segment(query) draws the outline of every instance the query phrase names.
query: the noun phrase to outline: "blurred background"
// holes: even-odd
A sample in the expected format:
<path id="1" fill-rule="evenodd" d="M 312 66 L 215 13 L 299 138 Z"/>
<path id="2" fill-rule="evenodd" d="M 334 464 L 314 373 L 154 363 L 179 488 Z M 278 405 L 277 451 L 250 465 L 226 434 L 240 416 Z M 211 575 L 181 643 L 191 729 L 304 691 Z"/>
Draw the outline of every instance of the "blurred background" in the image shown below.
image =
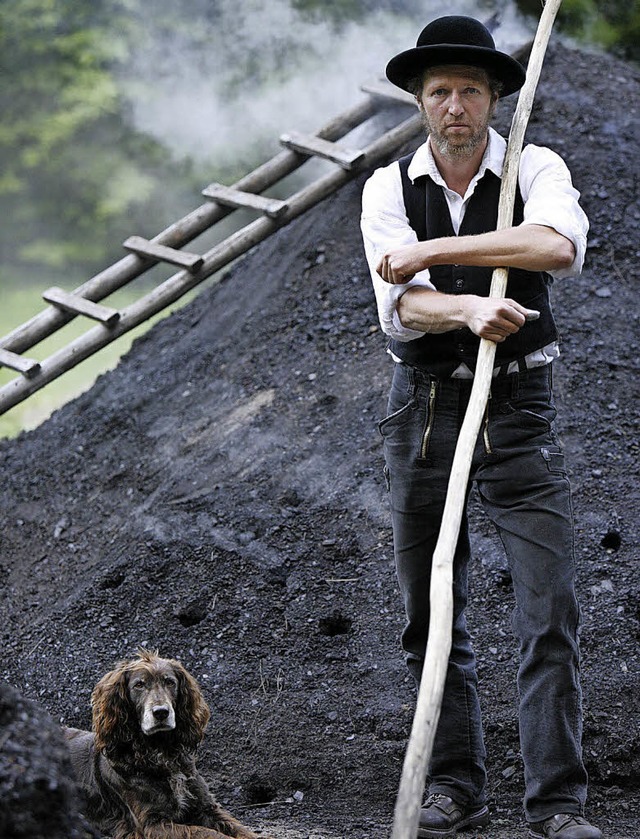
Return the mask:
<path id="1" fill-rule="evenodd" d="M 213 180 L 230 184 L 279 151 L 278 136 L 288 130 L 313 131 L 362 98 L 359 85 L 381 75 L 388 58 L 413 44 L 422 25 L 440 14 L 470 14 L 485 20 L 497 14 L 500 24 L 494 33 L 500 49 L 517 48 L 535 29 L 541 8 L 540 0 L 448 0 L 195 0 L 2 0 L 0 7 L 0 337 L 45 307 L 39 295 L 52 284 L 71 290 L 125 254 L 120 244 L 130 235 L 152 236 L 203 202 L 200 191 Z M 592 49 L 607 50 L 635 63 L 640 60 L 640 0 L 563 0 L 555 31 Z M 53 409 L 87 387 L 127 349 L 136 333 L 126 336 L 0 418 L 0 436 L 14 435 L 41 422 Z M 41 360 L 84 329 L 73 324 L 26 354 Z M 130 286 L 108 305 L 124 304 L 138 296 L 140 290 Z M 16 375 L 0 367 L 0 387 Z"/>

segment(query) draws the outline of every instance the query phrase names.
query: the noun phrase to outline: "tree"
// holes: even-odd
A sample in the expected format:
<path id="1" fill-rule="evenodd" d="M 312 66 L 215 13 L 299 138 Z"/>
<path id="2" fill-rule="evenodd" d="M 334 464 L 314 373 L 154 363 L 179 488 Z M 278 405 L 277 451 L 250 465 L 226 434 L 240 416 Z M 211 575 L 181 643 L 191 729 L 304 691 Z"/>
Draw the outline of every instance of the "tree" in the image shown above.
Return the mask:
<path id="1" fill-rule="evenodd" d="M 598 45 L 628 60 L 640 62 L 640 0 L 608 0 L 601 2 L 594 0 L 564 0 L 558 14 L 558 24 L 559 28 L 584 42 Z M 517 0 L 519 6 L 525 13 L 540 16 L 540 0 Z"/>
<path id="2" fill-rule="evenodd" d="M 136 132 L 127 123 L 127 104 L 118 87 L 115 74 L 127 63 L 132 39 L 141 37 L 134 23 L 140 0 L 3 0 L 0 9 L 0 72 L 3 82 L 0 88 L 0 211 L 4 220 L 0 233 L 3 264 L 20 263 L 62 269 L 95 267 L 124 235 L 131 232 L 131 221 L 143 222 L 150 208 L 162 203 L 158 198 L 171 163 L 168 153 L 156 142 Z"/>

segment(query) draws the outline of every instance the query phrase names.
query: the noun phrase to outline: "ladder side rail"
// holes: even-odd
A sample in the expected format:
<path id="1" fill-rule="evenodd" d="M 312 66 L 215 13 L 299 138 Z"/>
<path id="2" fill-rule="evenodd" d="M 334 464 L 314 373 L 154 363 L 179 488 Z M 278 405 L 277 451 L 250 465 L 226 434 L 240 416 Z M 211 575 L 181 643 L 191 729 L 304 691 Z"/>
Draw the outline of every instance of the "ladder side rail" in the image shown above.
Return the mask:
<path id="1" fill-rule="evenodd" d="M 364 149 L 365 157 L 362 164 L 353 171 L 339 169 L 326 175 L 293 195 L 289 200 L 289 210 L 282 220 L 261 217 L 230 236 L 205 254 L 203 267 L 196 274 L 183 270 L 174 275 L 140 299 L 120 311 L 120 321 L 110 329 L 100 326 L 94 327 L 41 363 L 41 373 L 34 379 L 19 377 L 0 389 L 0 415 L 111 342 L 169 306 L 210 276 L 288 223 L 305 212 L 355 177 L 362 169 L 375 165 L 422 131 L 421 116 L 417 113 L 380 137 Z"/>
<path id="2" fill-rule="evenodd" d="M 413 95 L 397 87 L 386 79 L 374 79 L 376 80 L 362 84 L 360 88 L 362 91 L 371 95 L 389 100 L 396 104 L 401 104 L 416 107 L 416 100 Z"/>
<path id="3" fill-rule="evenodd" d="M 155 263 L 136 255 L 127 255 L 75 289 L 73 293 L 93 302 L 100 301 L 149 270 Z M 168 227 L 149 241 L 177 249 L 188 243 L 233 212 L 232 208 L 208 201 Z M 76 316 L 50 306 L 0 339 L 0 347 L 16 353 L 24 352 L 63 327 Z M 278 182 L 302 166 L 307 161 L 294 151 L 283 150 L 242 178 L 232 187 L 240 191 L 259 193 Z M 380 103 L 370 96 L 332 120 L 317 132 L 317 136 L 327 140 L 337 140 L 358 126 L 380 109 Z"/>

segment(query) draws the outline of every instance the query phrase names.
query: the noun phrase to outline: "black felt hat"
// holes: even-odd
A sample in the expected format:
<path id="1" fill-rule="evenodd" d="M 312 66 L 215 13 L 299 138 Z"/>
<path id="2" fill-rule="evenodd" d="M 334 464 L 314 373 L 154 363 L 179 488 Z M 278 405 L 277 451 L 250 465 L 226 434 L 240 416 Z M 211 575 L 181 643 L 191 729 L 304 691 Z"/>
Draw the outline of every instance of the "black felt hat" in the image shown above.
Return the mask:
<path id="1" fill-rule="evenodd" d="M 522 87 L 526 74 L 521 64 L 506 53 L 496 50 L 494 40 L 488 29 L 480 22 L 473 18 L 465 16 L 445 16 L 432 21 L 420 33 L 415 48 L 402 52 L 390 60 L 386 69 L 387 78 L 400 88 L 407 90 L 407 85 L 429 67 L 444 65 L 463 65 L 483 68 L 503 84 L 502 96 L 509 95 Z"/>

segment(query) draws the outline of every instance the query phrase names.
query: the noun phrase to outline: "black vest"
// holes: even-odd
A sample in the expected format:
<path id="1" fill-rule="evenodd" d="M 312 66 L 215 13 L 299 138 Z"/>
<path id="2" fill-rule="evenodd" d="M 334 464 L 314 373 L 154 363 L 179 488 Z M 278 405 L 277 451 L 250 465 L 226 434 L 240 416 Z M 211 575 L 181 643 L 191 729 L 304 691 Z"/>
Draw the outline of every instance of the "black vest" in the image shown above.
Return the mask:
<path id="1" fill-rule="evenodd" d="M 518 360 L 556 340 L 558 336 L 551 308 L 549 292 L 553 277 L 546 273 L 510 268 L 506 295 L 526 307 L 540 311 L 540 319 L 526 323 L 516 334 L 497 344 L 495 364 L 500 365 Z M 420 338 L 407 342 L 391 340 L 390 351 L 404 362 L 440 377 L 449 377 L 462 361 L 474 371 L 480 340 L 469 328 L 463 328 L 439 334 L 426 333 Z M 428 176 L 421 176 L 412 184 L 407 172 L 413 153 L 399 160 L 405 206 L 409 222 L 420 241 L 455 235 L 443 189 Z M 467 206 L 459 234 L 471 235 L 496 230 L 501 179 L 488 169 L 477 185 Z M 493 273 L 492 268 L 454 265 L 438 265 L 430 268 L 431 280 L 438 291 L 448 294 L 471 294 L 488 297 Z M 521 224 L 523 217 L 523 201 L 518 188 L 514 212 L 513 225 Z"/>

